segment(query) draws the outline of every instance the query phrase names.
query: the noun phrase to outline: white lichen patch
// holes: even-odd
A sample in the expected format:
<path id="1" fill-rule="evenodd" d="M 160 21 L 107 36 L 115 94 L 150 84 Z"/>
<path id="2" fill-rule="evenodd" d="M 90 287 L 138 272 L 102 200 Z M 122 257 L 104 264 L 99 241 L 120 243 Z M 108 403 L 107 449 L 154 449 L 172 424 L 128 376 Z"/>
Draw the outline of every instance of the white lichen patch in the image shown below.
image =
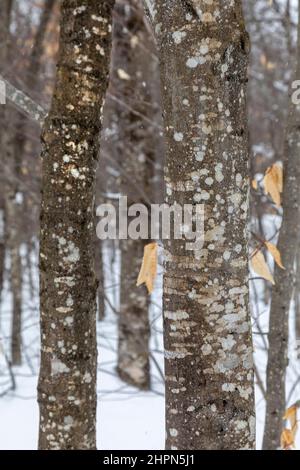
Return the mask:
<path id="1" fill-rule="evenodd" d="M 179 310 L 178 310 L 174 312 L 169 311 L 165 311 L 164 315 L 166 319 L 171 319 L 169 320 L 177 321 L 184 320 L 189 318 L 189 314 L 187 312 Z"/>
<path id="2" fill-rule="evenodd" d="M 92 382 L 92 377 L 90 373 L 89 372 L 85 372 L 84 377 L 83 375 L 83 380 L 84 382 L 89 384 L 90 383 Z"/>
<path id="3" fill-rule="evenodd" d="M 57 358 L 54 358 L 51 362 L 51 374 L 53 375 L 66 373 L 70 372 L 70 371 L 69 367 Z"/>
<path id="4" fill-rule="evenodd" d="M 184 136 L 183 137 L 183 133 L 179 132 L 175 132 L 174 135 L 174 139 L 176 142 L 180 142 L 182 141 Z"/>
<path id="5" fill-rule="evenodd" d="M 80 6 L 74 9 L 73 11 L 73 15 L 76 16 L 83 13 L 85 10 L 86 12 L 86 9 L 87 7 L 83 5 L 81 6 Z"/>
<path id="6" fill-rule="evenodd" d="M 66 251 L 67 255 L 63 257 L 63 260 L 68 263 L 73 264 L 77 263 L 80 259 L 80 252 L 78 247 L 76 247 L 73 241 L 69 241 L 67 245 Z"/>
<path id="7" fill-rule="evenodd" d="M 175 43 L 176 44 L 180 44 L 185 37 L 186 37 L 187 33 L 183 31 L 176 31 L 172 33 L 172 37 Z"/>
<path id="8" fill-rule="evenodd" d="M 201 350 L 204 356 L 211 354 L 212 350 L 212 347 L 208 344 L 204 344 L 201 348 Z"/>

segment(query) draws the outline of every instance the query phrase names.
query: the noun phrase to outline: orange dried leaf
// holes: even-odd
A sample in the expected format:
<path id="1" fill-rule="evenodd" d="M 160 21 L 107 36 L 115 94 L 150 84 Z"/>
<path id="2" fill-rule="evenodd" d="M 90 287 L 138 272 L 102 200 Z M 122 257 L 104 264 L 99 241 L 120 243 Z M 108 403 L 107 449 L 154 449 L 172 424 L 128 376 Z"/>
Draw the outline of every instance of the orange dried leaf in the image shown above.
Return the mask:
<path id="1" fill-rule="evenodd" d="M 294 437 L 292 431 L 286 428 L 282 431 L 281 438 L 281 445 L 282 449 L 286 450 L 290 450 L 291 448 L 295 446 Z"/>
<path id="2" fill-rule="evenodd" d="M 297 423 L 297 405 L 295 404 L 286 410 L 285 414 L 283 417 L 283 419 L 289 421 L 291 428 L 293 434 L 294 432 L 294 438 L 297 431 L 298 426 Z"/>
<path id="3" fill-rule="evenodd" d="M 281 202 L 281 195 L 283 188 L 283 171 L 281 165 L 275 164 L 268 168 L 264 178 L 264 182 L 265 192 L 270 195 L 276 205 L 280 208 Z"/>
<path id="4" fill-rule="evenodd" d="M 254 255 L 251 260 L 251 265 L 253 270 L 260 276 L 269 281 L 273 284 L 275 284 L 274 279 L 265 260 L 263 253 L 261 251 L 257 251 Z"/>
<path id="5" fill-rule="evenodd" d="M 258 188 L 258 184 L 257 180 L 253 179 L 251 185 L 252 183 L 252 188 L 255 190 L 259 189 Z"/>
<path id="6" fill-rule="evenodd" d="M 154 284 L 157 274 L 157 253 L 158 247 L 157 243 L 149 243 L 144 248 L 144 254 L 142 264 L 137 281 L 137 287 L 145 283 L 150 295 L 154 289 Z"/>
<path id="7" fill-rule="evenodd" d="M 269 242 L 266 241 L 265 244 L 266 247 L 271 254 L 274 259 L 276 263 L 280 268 L 285 269 L 282 263 L 281 256 L 281 254 L 277 247 L 273 244 Z"/>

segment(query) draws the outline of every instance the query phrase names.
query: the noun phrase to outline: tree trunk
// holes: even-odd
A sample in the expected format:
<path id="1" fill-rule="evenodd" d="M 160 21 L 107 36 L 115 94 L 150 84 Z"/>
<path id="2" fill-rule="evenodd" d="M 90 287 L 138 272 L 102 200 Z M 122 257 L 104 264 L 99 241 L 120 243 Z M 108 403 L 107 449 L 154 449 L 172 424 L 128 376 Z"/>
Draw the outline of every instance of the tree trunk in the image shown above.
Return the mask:
<path id="1" fill-rule="evenodd" d="M 44 125 L 43 136 L 42 204 L 41 210 L 40 259 L 41 334 L 42 349 L 38 394 L 40 410 L 40 424 L 39 449 L 94 449 L 96 445 L 96 364 L 97 360 L 96 337 L 96 294 L 97 286 L 94 269 L 94 208 L 95 176 L 102 109 L 108 82 L 111 35 L 111 18 L 114 1 L 82 0 L 64 0 L 61 7 L 61 27 L 60 50 L 55 89 L 51 109 Z"/>
<path id="2" fill-rule="evenodd" d="M 21 114 L 13 115 L 16 122 L 14 127 L 11 122 L 7 134 L 7 149 L 11 146 L 7 160 L 7 167 L 9 170 L 6 195 L 6 205 L 5 209 L 6 215 L 7 246 L 10 254 L 11 267 L 10 272 L 11 287 L 13 300 L 11 354 L 13 365 L 20 365 L 22 361 L 21 352 L 22 332 L 21 334 L 22 316 L 22 264 L 20 254 L 20 244 L 21 226 L 20 222 L 21 212 L 20 204 L 23 202 L 18 202 L 18 197 L 21 196 L 19 187 L 20 169 L 22 165 L 22 160 L 24 156 L 24 147 L 26 140 L 26 118 Z M 28 68 L 25 77 L 25 85 L 29 88 L 34 91 L 38 80 L 42 54 L 44 50 L 44 38 L 47 31 L 47 27 L 56 0 L 46 0 L 43 9 L 38 30 L 36 34 Z"/>
<path id="3" fill-rule="evenodd" d="M 21 332 L 22 324 L 22 266 L 20 252 L 20 238 L 19 223 L 20 211 L 18 206 L 17 197 L 16 182 L 11 180 L 12 181 L 8 181 L 5 204 L 7 240 L 7 248 L 10 255 L 10 283 L 12 295 L 12 320 L 11 343 L 11 357 L 12 365 L 21 365 L 22 361 L 22 354 L 21 350 L 22 344 L 22 336 Z M 9 152 L 9 157 L 13 160 L 13 154 Z M 13 142 L 7 142 L 7 149 L 11 143 Z M 13 168 L 9 175 L 12 176 Z M 11 168 L 11 166 L 8 162 L 7 166 Z"/>
<path id="4" fill-rule="evenodd" d="M 15 203 L 14 184 L 12 184 L 12 175 L 14 167 L 12 156 L 12 149 L 13 143 L 11 137 L 11 128 L 13 124 L 11 108 L 7 105 L 0 105 L 1 115 L 0 119 L 1 129 L 1 161 L 4 178 L 4 199 L 1 203 L 2 220 L 3 224 L 1 228 L 2 234 L 0 242 L 1 248 L 1 289 L 2 287 L 3 277 L 6 247 L 10 255 L 11 268 L 10 275 L 11 287 L 13 298 L 13 304 L 12 308 L 13 316 L 13 321 L 12 332 L 18 332 L 21 328 L 20 320 L 21 312 L 21 308 L 20 295 L 14 295 L 20 283 L 21 275 L 20 265 L 18 262 L 19 251 L 12 250 L 12 240 L 19 236 L 15 226 L 16 222 L 10 226 L 10 230 L 8 230 L 8 221 L 12 207 Z M 0 74 L 5 73 L 8 62 L 8 56 L 10 36 L 10 23 L 12 7 L 12 0 L 2 1 L 0 8 Z M 20 335 L 12 345 L 11 352 L 13 366 L 21 364 L 21 350 Z M 17 275 L 15 279 L 13 273 Z"/>
<path id="5" fill-rule="evenodd" d="M 166 188 L 166 200 L 168 204 L 205 204 L 205 241 L 199 258 L 191 251 L 186 251 L 185 241 L 171 240 L 165 243 L 164 310 L 164 333 L 165 345 L 167 449 L 253 449 L 255 440 L 254 393 L 251 329 L 248 294 L 248 162 L 248 141 L 246 91 L 249 44 L 240 1 L 170 0 L 167 5 L 161 0 L 157 0 L 151 11 L 159 49 L 167 158 L 165 170 Z"/>
<path id="6" fill-rule="evenodd" d="M 300 251 L 298 246 L 297 250 L 296 259 L 296 269 L 295 290 L 294 296 L 295 308 L 295 330 L 296 344 L 296 348 L 297 358 L 300 359 Z"/>
<path id="7" fill-rule="evenodd" d="M 5 69 L 6 62 L 7 58 L 8 45 L 9 39 L 9 33 L 10 21 L 12 6 L 12 0 L 2 0 L 0 7 L 0 45 L 1 43 L 0 52 L 0 69 L 2 74 Z"/>
<path id="8" fill-rule="evenodd" d="M 5 266 L 5 238 L 4 233 L 5 235 L 4 229 L 5 225 L 4 224 L 4 211 L 2 207 L 0 205 L 0 304 L 1 306 L 2 293 L 4 280 Z"/>
<path id="9" fill-rule="evenodd" d="M 282 420 L 286 405 L 285 382 L 288 363 L 289 319 L 289 313 L 295 285 L 295 274 L 296 256 L 299 244 L 300 220 L 300 191 L 299 144 L 300 108 L 291 102 L 286 132 L 286 141 L 284 159 L 284 185 L 282 207 L 283 205 L 283 218 L 277 247 L 282 255 L 282 260 L 285 270 L 276 266 L 274 275 L 275 285 L 272 292 L 269 327 L 269 346 L 267 372 L 267 395 L 265 429 L 263 443 L 263 449 L 268 450 L 277 449 L 280 445 L 280 438 L 284 422 Z M 299 79 L 300 73 L 300 1 L 299 3 L 298 40 L 295 79 Z"/>
<path id="10" fill-rule="evenodd" d="M 153 193 L 153 185 L 154 165 L 157 149 L 156 130 L 154 126 L 156 119 L 157 110 L 153 95 L 152 82 L 159 86 L 157 74 L 157 60 L 155 56 L 155 48 L 152 36 L 147 28 L 141 2 L 137 0 L 121 0 L 116 4 L 114 35 L 114 61 L 113 92 L 124 105 L 117 104 L 119 141 L 118 146 L 120 156 L 120 179 L 121 193 L 128 197 L 128 206 L 137 203 L 149 205 L 152 201 Z M 119 321 L 118 363 L 117 368 L 118 373 L 122 380 L 141 389 L 150 389 L 150 371 L 149 350 L 150 330 L 148 310 L 149 306 L 149 296 L 145 287 L 135 287 L 143 255 L 144 245 L 150 241 L 129 239 L 121 241 L 121 303 Z"/>
<path id="11" fill-rule="evenodd" d="M 0 72 L 1 74 L 5 73 L 9 36 L 9 31 L 11 8 L 12 4 L 11 0 L 2 0 L 0 7 Z M 5 266 L 5 227 L 4 204 L 4 199 L 0 201 L 0 301 L 3 286 Z M 5 105 L 0 105 L 0 126 L 1 158 L 1 164 L 4 165 L 3 144 L 4 129 L 6 109 Z"/>
<path id="12" fill-rule="evenodd" d="M 104 278 L 104 269 L 102 249 L 102 241 L 98 239 L 97 235 L 95 233 L 95 269 L 98 283 L 97 296 L 98 321 L 103 321 L 105 317 L 105 301 Z"/>
<path id="13" fill-rule="evenodd" d="M 0 73 L 4 74 L 7 63 L 7 57 L 9 37 L 9 30 L 12 2 L 11 0 L 2 0 L 0 7 Z M 5 265 L 5 226 L 4 203 L 4 199 L 0 201 L 0 301 L 3 286 Z M 3 153 L 3 138 L 6 127 L 5 125 L 6 119 L 5 117 L 6 113 L 6 106 L 0 104 L 0 135 L 1 151 L 1 164 L 5 166 L 5 159 Z"/>

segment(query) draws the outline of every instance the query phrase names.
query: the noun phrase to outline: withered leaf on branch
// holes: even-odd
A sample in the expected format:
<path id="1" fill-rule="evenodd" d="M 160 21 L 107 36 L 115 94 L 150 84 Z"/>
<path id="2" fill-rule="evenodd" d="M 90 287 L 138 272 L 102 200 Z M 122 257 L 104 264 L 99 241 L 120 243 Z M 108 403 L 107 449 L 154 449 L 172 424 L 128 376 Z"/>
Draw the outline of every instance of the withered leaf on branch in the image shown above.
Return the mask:
<path id="1" fill-rule="evenodd" d="M 289 450 L 294 447 L 295 447 L 294 437 L 292 431 L 289 429 L 285 428 L 282 432 L 281 437 L 281 448 L 284 450 Z"/>
<path id="2" fill-rule="evenodd" d="M 258 189 L 258 183 L 256 179 L 253 179 L 251 183 L 253 189 L 256 190 Z"/>
<path id="3" fill-rule="evenodd" d="M 273 244 L 271 242 L 267 242 L 266 240 L 265 245 L 266 247 L 271 254 L 274 259 L 276 263 L 280 268 L 285 269 L 285 268 L 282 263 L 281 254 L 277 247 Z"/>
<path id="4" fill-rule="evenodd" d="M 142 264 L 137 281 L 137 287 L 145 283 L 150 295 L 154 289 L 154 285 L 157 274 L 157 255 L 158 247 L 157 243 L 153 242 L 154 243 L 147 244 L 144 248 L 144 254 Z"/>
<path id="5" fill-rule="evenodd" d="M 260 276 L 269 281 L 273 284 L 275 284 L 274 279 L 265 260 L 264 256 L 262 252 L 258 250 L 252 257 L 251 260 L 251 265 L 253 270 Z"/>
<path id="6" fill-rule="evenodd" d="M 297 411 L 300 405 L 300 402 L 296 402 L 296 403 L 287 409 L 284 416 L 283 417 L 284 420 L 288 421 L 290 425 L 290 429 L 285 428 L 282 433 L 281 436 L 281 447 L 285 450 L 289 450 L 293 447 L 295 447 L 296 433 L 297 435 L 298 428 L 297 415 Z"/>
<path id="7" fill-rule="evenodd" d="M 283 172 L 282 167 L 278 164 L 274 164 L 266 170 L 264 181 L 265 192 L 270 195 L 276 206 L 281 207 L 281 194 L 283 190 Z"/>

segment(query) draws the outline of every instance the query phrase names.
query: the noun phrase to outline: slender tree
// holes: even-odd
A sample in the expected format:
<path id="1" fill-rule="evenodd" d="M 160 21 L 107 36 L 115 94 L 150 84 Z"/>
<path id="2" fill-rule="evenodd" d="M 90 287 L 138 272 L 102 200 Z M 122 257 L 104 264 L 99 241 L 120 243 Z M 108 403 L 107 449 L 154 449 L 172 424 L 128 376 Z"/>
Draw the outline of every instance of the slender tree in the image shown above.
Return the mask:
<path id="1" fill-rule="evenodd" d="M 7 57 L 9 38 L 10 20 L 13 1 L 11 0 L 2 0 L 0 7 L 0 22 L 1 27 L 0 34 L 0 42 L 1 46 L 0 51 L 0 64 L 1 74 L 5 69 Z"/>
<path id="2" fill-rule="evenodd" d="M 11 353 L 13 365 L 20 365 L 22 361 L 22 355 L 21 351 L 22 337 L 21 331 L 22 327 L 22 266 L 20 250 L 21 238 L 21 210 L 22 200 L 19 200 L 21 195 L 20 182 L 20 174 L 24 152 L 24 147 L 26 140 L 26 118 L 20 113 L 15 118 L 15 125 L 9 127 L 8 134 L 7 148 L 12 147 L 10 158 L 6 165 L 10 169 L 5 202 L 6 238 L 10 256 L 11 266 L 10 271 L 12 295 L 13 299 Z M 38 82 L 42 56 L 44 51 L 44 41 L 47 29 L 56 0 L 46 0 L 44 4 L 37 32 L 35 37 L 32 51 L 30 55 L 29 62 L 24 79 L 25 86 L 34 91 Z"/>
<path id="3" fill-rule="evenodd" d="M 165 243 L 164 313 L 167 449 L 253 449 L 255 440 L 254 395 L 251 328 L 249 315 L 247 230 L 248 216 L 248 139 L 246 97 L 247 72 L 249 44 L 240 1 L 206 0 L 177 1 L 149 0 L 146 4 L 156 32 L 161 69 L 162 92 L 167 158 L 165 169 L 167 204 L 205 204 L 205 241 L 199 257 L 186 249 L 185 241 L 171 240 Z"/>
<path id="4" fill-rule="evenodd" d="M 119 133 L 118 149 L 120 154 L 120 192 L 128 197 L 128 207 L 138 203 L 149 206 L 152 202 L 153 192 L 154 161 L 159 148 L 159 140 L 156 136 L 157 107 L 152 82 L 159 86 L 157 61 L 153 37 L 148 28 L 140 0 L 122 0 L 116 3 L 114 35 L 114 48 L 113 91 L 119 99 L 116 103 Z M 135 239 L 121 240 L 121 266 L 119 332 L 117 372 L 123 380 L 142 389 L 150 388 L 150 370 L 149 347 L 150 331 L 148 310 L 150 299 L 146 287 L 135 287 L 145 244 L 150 241 L 139 239 Z"/>
<path id="5" fill-rule="evenodd" d="M 98 146 L 102 109 L 108 82 L 111 36 L 111 20 L 114 0 L 63 0 L 61 7 L 61 28 L 60 49 L 55 89 L 51 107 L 45 123 L 42 137 L 43 143 L 42 195 L 40 249 L 41 341 L 42 345 L 38 395 L 40 410 L 40 424 L 39 449 L 92 449 L 96 447 L 95 423 L 96 419 L 96 295 L 97 285 L 94 270 L 94 210 L 95 172 L 97 164 Z"/>
<path id="6" fill-rule="evenodd" d="M 286 405 L 285 383 L 288 360 L 289 325 L 289 312 L 296 282 L 295 275 L 295 268 L 297 264 L 297 252 L 299 248 L 300 218 L 300 196 L 299 189 L 300 183 L 299 148 L 300 109 L 291 100 L 286 132 L 284 160 L 284 185 L 282 207 L 283 205 L 283 218 L 278 243 L 278 248 L 282 255 L 282 260 L 285 270 L 276 266 L 274 276 L 275 284 L 272 291 L 272 298 L 270 311 L 269 334 L 269 345 L 267 371 L 267 399 L 265 428 L 263 446 L 265 450 L 277 449 L 280 445 L 280 439 L 283 423 L 282 419 Z M 298 41 L 296 62 L 294 76 L 297 81 L 300 76 L 300 2 L 298 2 L 299 13 L 298 24 Z"/>
<path id="7" fill-rule="evenodd" d="M 5 74 L 8 62 L 8 55 L 10 36 L 10 26 L 12 7 L 13 3 L 12 0 L 2 0 L 0 7 L 0 75 Z M 5 148 L 5 143 L 8 130 L 7 124 L 8 120 L 9 112 L 6 104 L 0 104 L 0 162 L 4 173 L 7 163 L 7 156 Z M 0 200 L 0 298 L 2 293 L 5 265 L 5 247 L 6 243 L 5 236 L 5 199 Z M 1 90 L 6 89 L 2 83 Z"/>

